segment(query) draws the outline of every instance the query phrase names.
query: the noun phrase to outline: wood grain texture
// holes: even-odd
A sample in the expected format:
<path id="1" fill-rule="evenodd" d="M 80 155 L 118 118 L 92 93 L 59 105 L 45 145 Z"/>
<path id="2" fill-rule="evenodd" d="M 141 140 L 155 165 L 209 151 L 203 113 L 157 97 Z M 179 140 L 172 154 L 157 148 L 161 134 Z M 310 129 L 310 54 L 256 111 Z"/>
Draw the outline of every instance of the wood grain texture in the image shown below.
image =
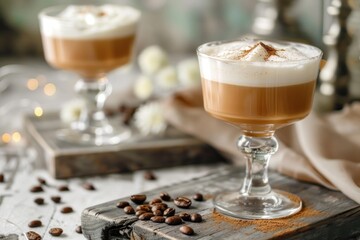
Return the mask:
<path id="1" fill-rule="evenodd" d="M 164 136 L 144 137 L 132 129 L 133 135 L 129 141 L 117 145 L 109 146 L 81 146 L 67 143 L 57 140 L 55 136 L 56 131 L 66 126 L 62 125 L 57 114 L 53 113 L 49 113 L 41 118 L 30 116 L 25 117 L 25 128 L 29 142 L 37 149 L 50 172 L 55 178 L 62 179 L 76 177 L 97 175 L 113 173 L 130 172 L 143 169 L 156 169 L 160 168 L 191 164 L 212 163 L 224 160 L 213 148 L 194 138 L 184 134 L 170 127 Z"/>
<path id="2" fill-rule="evenodd" d="M 82 214 L 82 223 L 86 238 L 94 240 L 107 239 L 180 239 L 254 239 L 258 240 L 265 239 L 346 239 L 360 237 L 360 206 L 339 192 L 331 191 L 319 186 L 302 182 L 271 172 L 270 180 L 273 187 L 294 193 L 301 197 L 305 206 L 301 213 L 292 217 L 271 222 L 267 221 L 244 221 L 228 218 L 219 217 L 218 213 L 214 213 L 211 198 L 214 194 L 226 190 L 233 190 L 238 188 L 241 181 L 243 170 L 232 167 L 225 167 L 211 174 L 201 178 L 146 192 L 149 200 L 158 196 L 160 192 L 166 191 L 172 196 L 191 196 L 197 192 L 201 192 L 207 196 L 207 200 L 203 202 L 193 202 L 192 207 L 185 211 L 189 213 L 198 212 L 203 216 L 204 221 L 200 223 L 187 223 L 195 230 L 196 234 L 190 237 L 180 233 L 179 226 L 171 226 L 164 224 L 159 224 L 148 221 L 138 221 L 134 215 L 125 215 L 121 209 L 116 208 L 116 203 L 120 199 L 109 202 L 85 209 Z M 175 207 L 178 214 L 184 210 Z M 270 230 L 265 224 L 272 224 Z"/>

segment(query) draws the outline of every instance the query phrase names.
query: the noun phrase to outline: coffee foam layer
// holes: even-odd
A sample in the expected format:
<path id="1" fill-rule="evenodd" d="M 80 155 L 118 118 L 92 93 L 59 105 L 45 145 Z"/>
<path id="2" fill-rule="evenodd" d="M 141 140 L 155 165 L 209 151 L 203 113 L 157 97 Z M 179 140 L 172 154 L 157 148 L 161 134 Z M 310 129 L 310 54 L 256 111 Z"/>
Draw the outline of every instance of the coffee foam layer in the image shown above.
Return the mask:
<path id="1" fill-rule="evenodd" d="M 90 6 L 71 5 L 67 7 L 61 12 L 54 16 L 46 16 L 46 11 L 39 14 L 41 21 L 41 34 L 48 37 L 55 37 L 71 39 L 98 39 L 118 37 L 123 37 L 135 34 L 136 29 L 140 16 L 140 12 L 133 8 L 127 6 L 123 6 L 106 4 L 101 6 Z"/>
<path id="2" fill-rule="evenodd" d="M 317 79 L 320 57 L 315 57 L 320 55 L 320 51 L 316 48 L 307 45 L 286 43 L 282 44 L 264 41 L 260 42 L 253 40 L 241 40 L 233 42 L 218 44 L 212 44 L 204 45 L 199 48 L 199 61 L 202 79 L 210 80 L 233 85 L 259 87 L 268 87 L 294 85 L 304 83 Z"/>

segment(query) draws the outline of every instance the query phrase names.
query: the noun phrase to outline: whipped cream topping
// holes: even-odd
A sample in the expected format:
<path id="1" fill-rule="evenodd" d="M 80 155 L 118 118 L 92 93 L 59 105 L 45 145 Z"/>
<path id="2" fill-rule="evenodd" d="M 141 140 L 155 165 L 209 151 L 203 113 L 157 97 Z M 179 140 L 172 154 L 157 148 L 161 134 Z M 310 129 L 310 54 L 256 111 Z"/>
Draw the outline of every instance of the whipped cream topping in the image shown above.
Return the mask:
<path id="1" fill-rule="evenodd" d="M 320 50 L 309 45 L 292 43 L 281 43 L 265 41 L 259 41 L 246 39 L 230 42 L 205 44 L 199 47 L 198 51 L 199 55 L 199 61 L 202 79 L 230 84 L 245 86 L 268 87 L 292 85 L 314 81 L 317 77 L 321 54 Z"/>
<path id="2" fill-rule="evenodd" d="M 108 4 L 99 6 L 87 5 L 71 5 L 67 7 L 62 11 L 60 13 L 55 11 L 55 8 L 50 8 L 41 12 L 39 16 L 41 20 L 41 29 L 42 35 L 53 37 L 58 37 L 74 39 L 87 39 L 117 37 L 127 36 L 135 33 L 137 24 L 140 17 L 140 12 L 133 8 L 127 6 L 113 5 Z"/>

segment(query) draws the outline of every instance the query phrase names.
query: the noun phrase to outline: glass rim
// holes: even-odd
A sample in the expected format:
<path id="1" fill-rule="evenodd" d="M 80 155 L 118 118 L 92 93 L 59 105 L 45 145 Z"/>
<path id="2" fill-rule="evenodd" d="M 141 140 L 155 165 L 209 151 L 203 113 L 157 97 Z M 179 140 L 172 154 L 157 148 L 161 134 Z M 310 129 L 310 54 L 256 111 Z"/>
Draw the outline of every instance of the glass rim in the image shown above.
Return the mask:
<path id="1" fill-rule="evenodd" d="M 95 4 L 68 4 L 58 5 L 47 7 L 43 9 L 38 13 L 38 17 L 41 21 L 42 18 L 49 18 L 53 20 L 65 22 L 67 21 L 63 19 L 61 19 L 57 16 L 49 15 L 51 13 L 55 12 L 60 13 L 60 11 L 65 9 L 66 7 L 71 6 L 100 6 L 105 5 L 107 4 L 99 4 L 93 3 Z M 138 9 L 134 7 L 129 5 L 121 4 L 108 3 L 107 5 L 110 5 L 121 6 L 129 8 L 134 11 L 137 15 L 134 21 L 138 21 L 140 19 L 141 15 L 141 11 Z"/>
<path id="2" fill-rule="evenodd" d="M 323 55 L 323 51 L 319 48 L 312 45 L 297 42 L 285 41 L 266 39 L 250 38 L 245 37 L 229 40 L 212 41 L 202 44 L 196 48 L 197 56 L 209 58 L 214 60 L 223 62 L 228 63 L 238 64 L 261 65 L 280 65 L 285 63 L 288 64 L 293 64 L 306 63 L 310 62 L 314 60 L 321 59 Z M 244 61 L 231 59 L 221 58 L 223 57 L 212 56 L 209 54 L 203 52 L 200 50 L 206 46 L 218 45 L 235 42 L 240 42 L 246 40 L 260 41 L 271 42 L 281 44 L 294 45 L 298 45 L 309 48 L 316 51 L 316 55 L 312 57 L 305 59 L 298 60 L 276 61 Z"/>

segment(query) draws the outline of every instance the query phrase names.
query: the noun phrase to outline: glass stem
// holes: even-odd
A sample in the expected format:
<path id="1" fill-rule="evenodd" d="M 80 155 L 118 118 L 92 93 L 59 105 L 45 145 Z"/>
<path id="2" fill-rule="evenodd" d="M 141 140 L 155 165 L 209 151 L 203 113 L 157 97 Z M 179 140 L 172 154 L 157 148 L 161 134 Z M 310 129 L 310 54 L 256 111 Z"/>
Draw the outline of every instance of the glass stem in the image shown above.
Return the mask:
<path id="1" fill-rule="evenodd" d="M 272 191 L 268 181 L 268 166 L 271 155 L 277 151 L 278 147 L 278 142 L 274 136 L 268 137 L 250 137 L 243 135 L 239 139 L 237 144 L 240 150 L 244 155 L 246 159 L 246 173 L 240 193 L 242 195 L 254 196 L 258 196 L 265 195 Z"/>
<path id="2" fill-rule="evenodd" d="M 110 94 L 112 90 L 111 85 L 106 78 L 102 78 L 91 81 L 79 80 L 75 85 L 75 90 L 78 94 L 84 100 L 86 105 L 84 109 L 81 110 L 79 121 L 72 127 L 77 130 L 94 134 L 98 135 L 107 134 L 112 132 L 112 127 L 108 123 L 107 119 L 104 113 L 103 109 L 105 101 Z"/>

